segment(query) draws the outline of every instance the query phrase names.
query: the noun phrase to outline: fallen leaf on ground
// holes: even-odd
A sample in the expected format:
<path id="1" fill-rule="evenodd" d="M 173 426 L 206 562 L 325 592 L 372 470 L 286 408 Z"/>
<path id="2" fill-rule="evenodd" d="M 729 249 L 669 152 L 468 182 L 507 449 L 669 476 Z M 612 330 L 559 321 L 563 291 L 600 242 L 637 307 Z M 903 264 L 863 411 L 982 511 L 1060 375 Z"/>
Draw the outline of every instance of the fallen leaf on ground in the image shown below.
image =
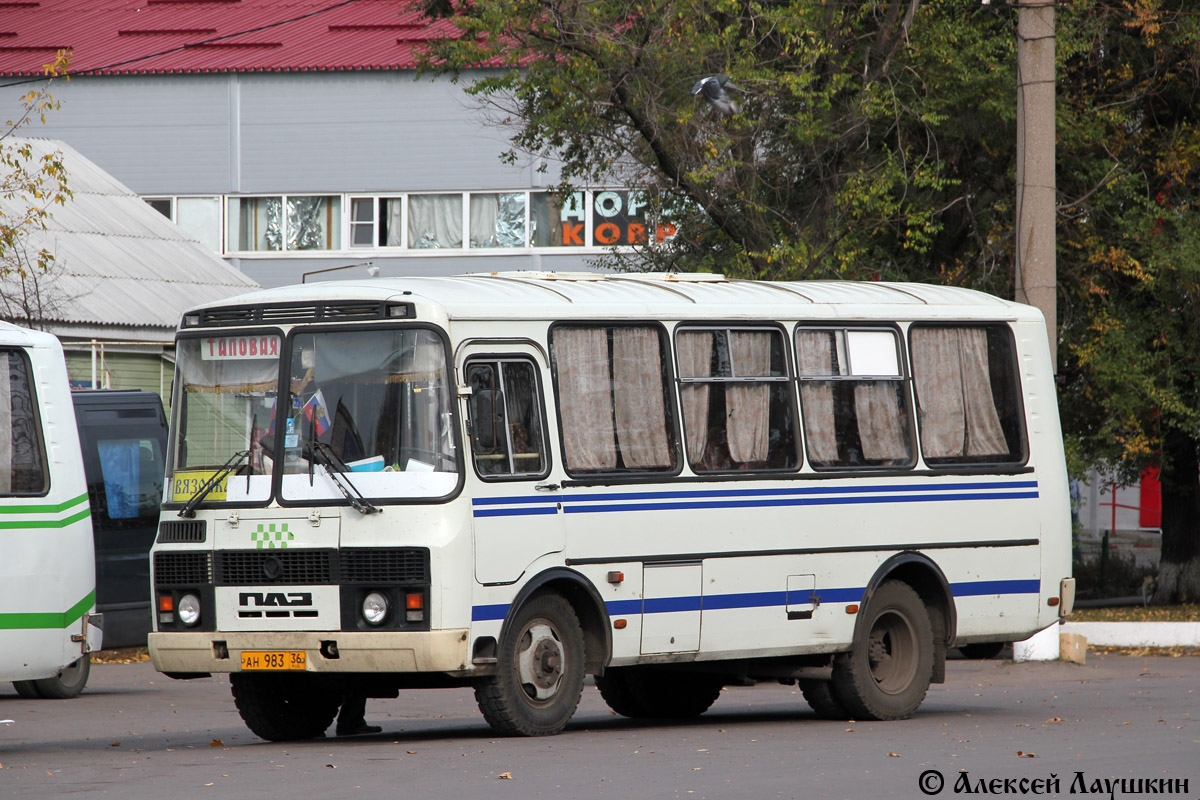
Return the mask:
<path id="1" fill-rule="evenodd" d="M 512 772 L 503 772 L 498 775 L 498 779 L 512 779 L 513 777 Z"/>

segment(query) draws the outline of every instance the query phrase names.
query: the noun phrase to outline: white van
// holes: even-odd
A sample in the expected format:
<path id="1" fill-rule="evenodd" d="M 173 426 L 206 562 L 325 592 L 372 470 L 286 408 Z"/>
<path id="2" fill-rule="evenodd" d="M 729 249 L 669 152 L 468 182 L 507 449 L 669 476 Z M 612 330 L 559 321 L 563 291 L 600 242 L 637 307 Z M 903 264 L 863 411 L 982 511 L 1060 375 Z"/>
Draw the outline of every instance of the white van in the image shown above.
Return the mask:
<path id="1" fill-rule="evenodd" d="M 91 515 L 73 407 L 62 347 L 54 336 L 0 322 L 0 469 L 0 680 L 13 682 L 22 697 L 76 697 L 86 684 L 90 662 L 88 654 L 101 646 L 100 618 L 95 614 L 95 566 Z"/>

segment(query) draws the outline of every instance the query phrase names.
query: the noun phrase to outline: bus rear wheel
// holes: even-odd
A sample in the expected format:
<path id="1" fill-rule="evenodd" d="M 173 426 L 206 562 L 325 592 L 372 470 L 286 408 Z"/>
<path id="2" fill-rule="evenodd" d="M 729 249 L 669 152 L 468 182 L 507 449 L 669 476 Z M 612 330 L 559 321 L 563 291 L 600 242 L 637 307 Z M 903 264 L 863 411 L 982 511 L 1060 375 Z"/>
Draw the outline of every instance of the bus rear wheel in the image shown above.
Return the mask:
<path id="1" fill-rule="evenodd" d="M 492 728 L 501 734 L 531 736 L 552 735 L 561 731 L 572 717 L 581 697 L 584 677 L 584 649 L 582 628 L 572 607 L 560 594 L 548 593 L 536 596 L 524 603 L 509 623 L 500 645 L 497 674 L 480 679 L 475 686 L 475 697 L 481 713 Z"/>
<path id="2" fill-rule="evenodd" d="M 905 719 L 911 716 L 923 700 L 931 682 L 934 660 L 932 627 L 926 607 L 915 591 L 905 583 L 892 580 L 881 584 L 867 604 L 861 636 L 854 642 L 852 650 L 835 658 L 832 685 L 837 699 L 853 718 L 875 720 Z"/>
<path id="3" fill-rule="evenodd" d="M 675 671 L 647 669 L 643 667 L 614 667 L 606 669 L 604 675 L 596 675 L 595 680 L 603 698 L 612 710 L 623 716 L 634 718 L 680 719 L 698 716 L 708 710 L 718 697 L 725 682 L 717 676 Z"/>
<path id="4" fill-rule="evenodd" d="M 340 705 L 340 695 L 314 683 L 308 676 L 286 675 L 257 675 L 241 673 L 230 673 L 231 691 L 240 715 L 247 726 L 254 734 L 267 741 L 289 741 L 315 738 L 322 735 L 332 722 Z"/>

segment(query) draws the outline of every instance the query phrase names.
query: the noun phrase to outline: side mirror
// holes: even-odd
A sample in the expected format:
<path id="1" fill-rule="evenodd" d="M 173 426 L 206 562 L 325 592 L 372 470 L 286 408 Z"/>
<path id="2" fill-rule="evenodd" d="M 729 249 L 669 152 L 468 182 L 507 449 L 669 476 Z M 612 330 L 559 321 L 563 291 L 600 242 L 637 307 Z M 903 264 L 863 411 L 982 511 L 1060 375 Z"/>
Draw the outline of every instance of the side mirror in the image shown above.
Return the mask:
<path id="1" fill-rule="evenodd" d="M 472 427 L 473 449 L 476 454 L 484 455 L 493 454 L 504 447 L 503 391 L 497 389 L 476 389 L 471 396 L 470 407 Z"/>

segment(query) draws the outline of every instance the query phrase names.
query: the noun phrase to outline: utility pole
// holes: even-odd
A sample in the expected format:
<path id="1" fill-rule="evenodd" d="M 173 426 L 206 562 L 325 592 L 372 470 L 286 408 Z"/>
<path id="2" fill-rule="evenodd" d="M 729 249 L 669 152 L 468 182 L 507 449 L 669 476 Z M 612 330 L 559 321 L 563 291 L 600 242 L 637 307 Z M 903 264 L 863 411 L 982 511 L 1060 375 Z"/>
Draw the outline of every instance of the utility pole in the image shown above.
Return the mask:
<path id="1" fill-rule="evenodd" d="M 1055 122 L 1055 3 L 1051 0 L 1018 0 L 1017 87 L 1015 300 L 1038 307 L 1045 316 L 1052 359 L 1057 373 L 1056 258 L 1055 243 L 1056 215 Z"/>

